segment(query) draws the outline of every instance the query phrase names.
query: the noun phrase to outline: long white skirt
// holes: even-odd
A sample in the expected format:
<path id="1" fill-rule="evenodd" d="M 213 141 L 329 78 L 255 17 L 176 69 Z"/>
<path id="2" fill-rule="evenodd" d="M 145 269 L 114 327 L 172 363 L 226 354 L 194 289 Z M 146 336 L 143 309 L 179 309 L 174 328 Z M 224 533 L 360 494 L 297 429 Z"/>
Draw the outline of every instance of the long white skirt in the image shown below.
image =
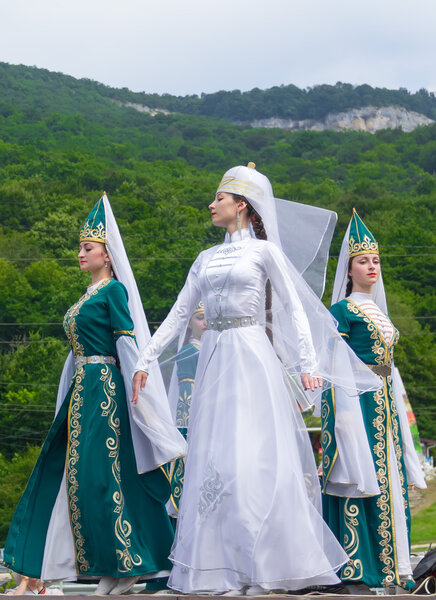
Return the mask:
<path id="1" fill-rule="evenodd" d="M 207 331 L 203 337 L 191 407 L 187 457 L 183 490 L 175 540 L 171 557 L 174 565 L 169 582 L 170 587 L 186 593 L 238 590 L 246 586 L 259 585 L 266 590 L 281 589 L 300 589 L 310 585 L 323 585 L 339 583 L 335 572 L 349 559 L 322 519 L 320 489 L 310 440 L 298 407 L 290 396 L 283 368 L 261 326 L 231 329 L 223 332 Z"/>

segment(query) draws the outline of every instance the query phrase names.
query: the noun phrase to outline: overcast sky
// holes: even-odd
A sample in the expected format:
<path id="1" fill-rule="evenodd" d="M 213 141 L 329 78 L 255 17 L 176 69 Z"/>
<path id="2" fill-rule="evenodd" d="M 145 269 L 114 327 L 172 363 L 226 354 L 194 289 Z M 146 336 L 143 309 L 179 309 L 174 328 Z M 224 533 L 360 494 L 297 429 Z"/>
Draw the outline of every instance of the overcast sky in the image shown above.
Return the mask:
<path id="1" fill-rule="evenodd" d="M 392 88 L 405 87 L 413 91 L 423 87 L 436 92 L 436 0 L 215 0 L 21 0 L 0 0 L 0 61 L 36 66 L 78 77 L 87 77 L 115 87 L 127 87 L 131 90 L 181 95 L 222 90 L 262 88 L 291 83 L 303 87 L 324 83 L 334 84 L 338 81 Z"/>

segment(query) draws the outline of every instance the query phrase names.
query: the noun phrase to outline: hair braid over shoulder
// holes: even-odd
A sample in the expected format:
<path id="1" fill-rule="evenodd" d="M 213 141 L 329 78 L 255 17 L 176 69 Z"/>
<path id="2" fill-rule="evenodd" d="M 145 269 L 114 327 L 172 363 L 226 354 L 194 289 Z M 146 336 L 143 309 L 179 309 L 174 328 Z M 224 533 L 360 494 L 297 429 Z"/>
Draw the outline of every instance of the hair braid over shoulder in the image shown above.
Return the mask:
<path id="1" fill-rule="evenodd" d="M 272 288 L 270 280 L 268 278 L 265 288 L 265 302 L 266 324 L 266 333 L 272 345 L 273 343 L 272 320 Z M 262 218 L 251 206 L 248 202 L 247 204 L 249 216 L 256 238 L 267 240 L 267 235 Z"/>

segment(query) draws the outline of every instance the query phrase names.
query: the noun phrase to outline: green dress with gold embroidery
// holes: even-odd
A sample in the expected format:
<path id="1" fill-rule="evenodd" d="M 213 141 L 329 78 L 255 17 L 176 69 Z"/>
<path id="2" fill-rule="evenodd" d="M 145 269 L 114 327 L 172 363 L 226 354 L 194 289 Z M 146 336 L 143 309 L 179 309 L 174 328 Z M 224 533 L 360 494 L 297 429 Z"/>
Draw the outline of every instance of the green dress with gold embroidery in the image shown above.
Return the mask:
<path id="1" fill-rule="evenodd" d="M 335 422 L 335 389 L 323 393 L 322 406 L 323 496 L 324 518 L 351 559 L 341 570 L 340 577 L 345 582 L 361 582 L 371 586 L 381 586 L 393 583 L 400 584 L 395 521 L 394 516 L 394 501 L 403 502 L 408 534 L 410 530 L 410 514 L 408 504 L 407 482 L 402 450 L 401 429 L 393 395 L 391 376 L 382 377 L 383 385 L 379 390 L 361 395 L 360 404 L 380 490 L 380 495 L 364 498 L 346 498 L 326 494 L 326 485 L 337 456 L 337 450 L 334 432 Z M 391 366 L 394 346 L 398 340 L 398 330 L 387 345 L 376 323 L 356 303 L 346 298 L 331 307 L 332 314 L 337 319 L 339 332 L 363 362 L 369 365 Z M 398 469 L 402 498 L 394 498 L 392 464 Z M 389 438 L 393 441 L 394 456 L 390 456 L 392 447 Z"/>
<path id="2" fill-rule="evenodd" d="M 162 468 L 143 474 L 137 473 L 123 378 L 118 366 L 100 363 L 77 366 L 70 388 L 46 438 L 39 457 L 11 523 L 4 553 L 5 564 L 16 571 L 31 577 L 40 578 L 50 520 L 61 485 L 65 485 L 73 551 L 71 551 L 77 575 L 122 577 L 143 575 L 169 569 L 171 565 L 168 559 L 173 539 L 173 531 L 165 507 L 170 491 L 169 482 Z M 92 292 L 84 295 L 65 315 L 64 326 L 75 357 L 99 355 L 117 357 L 116 341 L 121 336 L 134 337 L 133 324 L 128 310 L 126 289 L 119 281 L 103 280 Z"/>

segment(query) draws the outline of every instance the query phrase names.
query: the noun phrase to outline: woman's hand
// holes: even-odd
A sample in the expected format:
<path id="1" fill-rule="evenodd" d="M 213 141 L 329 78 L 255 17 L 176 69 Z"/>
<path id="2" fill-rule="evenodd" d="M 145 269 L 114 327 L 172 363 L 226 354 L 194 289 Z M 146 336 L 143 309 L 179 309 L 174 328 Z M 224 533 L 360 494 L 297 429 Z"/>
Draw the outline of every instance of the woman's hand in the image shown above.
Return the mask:
<path id="1" fill-rule="evenodd" d="M 313 391 L 319 387 L 322 387 L 322 378 L 318 376 L 311 376 L 307 373 L 303 373 L 302 375 L 301 373 L 301 379 L 304 389 Z"/>
<path id="2" fill-rule="evenodd" d="M 145 371 L 139 371 L 135 373 L 133 378 L 132 387 L 133 389 L 131 401 L 133 404 L 137 404 L 138 400 L 139 390 L 144 390 L 146 383 L 148 375 Z"/>

